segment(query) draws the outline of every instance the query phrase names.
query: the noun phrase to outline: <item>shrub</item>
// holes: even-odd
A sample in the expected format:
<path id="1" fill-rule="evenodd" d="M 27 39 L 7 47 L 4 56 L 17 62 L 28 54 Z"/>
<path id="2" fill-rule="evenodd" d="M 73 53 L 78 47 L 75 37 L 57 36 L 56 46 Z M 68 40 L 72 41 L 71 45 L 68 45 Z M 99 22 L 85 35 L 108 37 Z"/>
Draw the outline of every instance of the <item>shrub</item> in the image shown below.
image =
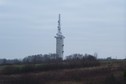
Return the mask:
<path id="1" fill-rule="evenodd" d="M 123 75 L 126 80 L 126 71 L 124 71 L 124 75 Z"/>
<path id="2" fill-rule="evenodd" d="M 114 75 L 112 74 L 111 74 L 107 76 L 105 80 L 105 84 L 119 84 Z"/>
<path id="3" fill-rule="evenodd" d="M 20 68 L 18 67 L 13 66 L 9 65 L 11 66 L 6 66 L 2 71 L 3 74 L 15 74 L 20 72 Z"/>

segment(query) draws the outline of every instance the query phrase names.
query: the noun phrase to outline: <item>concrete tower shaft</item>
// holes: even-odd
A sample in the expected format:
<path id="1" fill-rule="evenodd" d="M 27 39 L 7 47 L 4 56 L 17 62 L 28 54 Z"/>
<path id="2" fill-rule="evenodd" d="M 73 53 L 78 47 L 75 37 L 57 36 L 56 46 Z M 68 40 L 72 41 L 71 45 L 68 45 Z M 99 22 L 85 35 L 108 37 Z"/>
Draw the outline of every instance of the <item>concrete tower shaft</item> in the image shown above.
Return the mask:
<path id="1" fill-rule="evenodd" d="M 56 39 L 56 54 L 57 54 L 59 58 L 63 58 L 64 48 L 63 50 L 64 46 L 64 38 L 66 38 L 62 35 L 61 28 L 61 17 L 59 13 L 58 27 L 58 31 L 55 37 Z"/>

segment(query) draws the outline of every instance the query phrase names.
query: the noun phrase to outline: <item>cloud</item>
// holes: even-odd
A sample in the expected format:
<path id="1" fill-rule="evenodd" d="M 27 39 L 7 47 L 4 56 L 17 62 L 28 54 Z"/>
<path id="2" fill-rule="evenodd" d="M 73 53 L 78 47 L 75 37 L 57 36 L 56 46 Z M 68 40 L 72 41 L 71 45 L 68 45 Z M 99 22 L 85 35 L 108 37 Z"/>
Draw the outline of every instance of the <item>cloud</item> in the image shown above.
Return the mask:
<path id="1" fill-rule="evenodd" d="M 58 14 L 61 13 L 62 17 L 61 16 L 62 24 L 62 30 L 65 35 L 65 55 L 78 52 L 83 53 L 88 53 L 97 52 L 99 53 L 104 57 L 108 55 L 105 53 L 112 53 L 108 51 L 108 48 L 111 48 L 115 53 L 110 55 L 115 55 L 121 53 L 122 57 L 125 53 L 122 50 L 118 51 L 119 49 L 124 49 L 122 45 L 124 45 L 124 39 L 123 41 L 124 33 L 124 27 L 125 29 L 124 22 L 125 18 L 124 17 L 124 13 L 125 7 L 124 0 L 0 0 L 0 4 L 1 3 L 5 5 L 0 5 L 0 41 L 1 39 L 0 46 L 4 46 L 4 49 L 0 55 L 3 56 L 8 57 L 6 53 L 7 51 L 10 52 L 10 57 L 12 57 L 15 53 L 16 50 L 17 52 L 17 56 L 19 53 L 20 55 L 19 57 L 24 56 L 35 53 L 43 53 L 55 52 L 55 45 L 51 45 L 55 43 L 55 39 L 53 37 L 57 31 L 57 26 Z M 104 46 L 108 46 L 104 48 L 103 49 Z M 23 52 L 20 54 L 20 51 Z M 119 52 L 117 54 L 116 51 L 117 51 Z M 41 49 L 38 51 L 36 50 Z M 120 45 L 118 46 L 115 45 Z M 72 50 L 69 49 L 74 49 Z"/>
<path id="2" fill-rule="evenodd" d="M 6 2 L 5 0 L 0 0 L 0 6 L 4 5 Z"/>

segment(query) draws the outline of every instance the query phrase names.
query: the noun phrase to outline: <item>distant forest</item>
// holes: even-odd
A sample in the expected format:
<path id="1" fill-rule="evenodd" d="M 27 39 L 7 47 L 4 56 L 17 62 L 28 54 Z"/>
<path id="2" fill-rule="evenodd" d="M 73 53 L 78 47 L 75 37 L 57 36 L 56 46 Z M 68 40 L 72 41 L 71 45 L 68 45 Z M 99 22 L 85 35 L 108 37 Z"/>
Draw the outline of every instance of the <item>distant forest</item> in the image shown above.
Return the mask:
<path id="1" fill-rule="evenodd" d="M 97 56 L 92 55 L 88 54 L 82 55 L 84 54 L 73 54 L 68 56 L 67 55 L 65 59 L 59 58 L 57 54 L 47 54 L 41 55 L 43 54 L 36 54 L 38 55 L 33 55 L 25 57 L 22 59 L 7 59 L 3 58 L 5 59 L 0 59 L 0 63 L 1 65 L 14 64 L 32 64 L 47 63 L 53 63 L 57 62 L 70 61 L 76 61 L 74 60 L 78 61 L 76 60 L 86 61 L 84 60 L 89 61 L 96 61 L 97 60 Z"/>

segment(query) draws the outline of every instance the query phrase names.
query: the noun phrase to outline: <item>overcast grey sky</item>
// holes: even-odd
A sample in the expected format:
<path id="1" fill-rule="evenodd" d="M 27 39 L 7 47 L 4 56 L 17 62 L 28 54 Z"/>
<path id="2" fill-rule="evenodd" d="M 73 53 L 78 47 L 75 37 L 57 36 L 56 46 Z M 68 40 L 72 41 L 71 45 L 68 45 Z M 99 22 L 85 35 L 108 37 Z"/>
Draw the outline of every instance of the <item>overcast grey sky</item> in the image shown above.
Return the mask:
<path id="1" fill-rule="evenodd" d="M 98 53 L 98 57 L 101 58 L 105 58 L 111 56 L 114 58 L 125 58 L 126 56 L 126 23 L 125 25 L 126 20 L 125 11 L 126 5 L 125 0 L 0 0 L 0 58 L 22 58 L 29 55 L 55 53 L 55 46 L 56 42 L 54 37 L 57 31 L 57 26 L 58 14 L 60 13 L 62 17 L 62 31 L 65 37 L 65 56 L 68 55 L 75 53 L 79 53 L 86 54 L 84 53 L 93 54 L 96 52 Z"/>

